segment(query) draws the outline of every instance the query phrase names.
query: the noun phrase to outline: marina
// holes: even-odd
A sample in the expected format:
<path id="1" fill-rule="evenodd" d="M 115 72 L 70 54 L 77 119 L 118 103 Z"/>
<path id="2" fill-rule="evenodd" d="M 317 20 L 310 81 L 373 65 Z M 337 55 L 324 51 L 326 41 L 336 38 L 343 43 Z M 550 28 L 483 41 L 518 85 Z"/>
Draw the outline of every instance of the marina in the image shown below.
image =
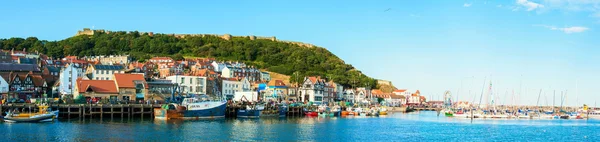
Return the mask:
<path id="1" fill-rule="evenodd" d="M 408 141 L 517 141 L 525 140 L 530 141 L 592 141 L 600 138 L 600 134 L 595 132 L 600 126 L 600 120 L 517 120 L 505 121 L 486 119 L 471 122 L 467 119 L 461 119 L 438 116 L 435 111 L 421 111 L 410 113 L 392 113 L 386 116 L 373 117 L 369 116 L 331 117 L 333 118 L 312 117 L 267 118 L 255 119 L 239 119 L 231 118 L 212 120 L 184 121 L 175 120 L 161 121 L 145 119 L 119 119 L 111 120 L 107 119 L 61 120 L 50 123 L 37 124 L 17 123 L 0 125 L 0 128 L 11 131 L 0 131 L 0 135 L 7 136 L 6 140 L 17 141 L 167 141 L 261 141 L 265 140 L 274 141 Z M 58 133 L 69 132 L 69 135 L 55 135 L 51 134 L 31 135 L 24 132 L 39 133 L 50 130 Z M 108 133 L 94 133 L 102 130 Z M 109 134 L 111 137 L 102 137 Z"/>

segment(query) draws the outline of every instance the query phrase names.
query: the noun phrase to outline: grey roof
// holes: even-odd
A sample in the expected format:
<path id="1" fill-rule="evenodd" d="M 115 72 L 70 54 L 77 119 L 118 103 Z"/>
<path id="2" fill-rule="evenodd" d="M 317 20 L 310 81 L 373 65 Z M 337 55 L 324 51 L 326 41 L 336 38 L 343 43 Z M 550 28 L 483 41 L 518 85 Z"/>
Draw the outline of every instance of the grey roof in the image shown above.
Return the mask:
<path id="1" fill-rule="evenodd" d="M 93 67 L 97 70 L 123 70 L 124 68 L 123 66 L 117 65 L 96 65 Z"/>
<path id="2" fill-rule="evenodd" d="M 40 68 L 36 65 L 38 64 L 24 64 L 6 63 L 0 63 L 0 71 L 40 71 Z"/>
<path id="3" fill-rule="evenodd" d="M 20 63 L 23 64 L 37 64 L 37 60 L 34 59 L 21 57 L 20 59 Z"/>
<path id="4" fill-rule="evenodd" d="M 52 66 L 47 66 L 47 67 L 50 72 L 60 72 L 60 69 L 58 67 Z"/>

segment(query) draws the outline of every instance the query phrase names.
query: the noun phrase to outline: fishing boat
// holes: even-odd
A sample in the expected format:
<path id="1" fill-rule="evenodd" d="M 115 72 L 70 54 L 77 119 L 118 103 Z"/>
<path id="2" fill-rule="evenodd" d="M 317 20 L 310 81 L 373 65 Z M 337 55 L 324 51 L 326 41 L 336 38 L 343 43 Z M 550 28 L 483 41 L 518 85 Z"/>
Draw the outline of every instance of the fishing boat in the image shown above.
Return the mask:
<path id="1" fill-rule="evenodd" d="M 166 104 L 159 108 L 154 108 L 154 113 L 155 119 L 161 120 L 176 119 L 192 120 L 195 119 L 207 119 L 224 118 L 225 116 L 226 104 L 227 102 L 223 100 L 216 100 L 214 101 L 208 100 L 208 96 L 204 95 L 199 98 L 194 97 L 188 98 L 184 98 L 181 104 L 175 103 Z"/>
<path id="2" fill-rule="evenodd" d="M 240 109 L 236 112 L 237 117 L 240 118 L 259 118 L 261 116 L 261 112 L 263 112 L 264 108 L 259 105 L 258 106 L 256 105 L 250 106 L 252 105 L 246 105 L 245 109 L 244 107 Z M 263 115 L 266 116 L 268 115 Z M 278 115 L 277 113 L 276 115 Z"/>
<path id="3" fill-rule="evenodd" d="M 30 113 L 24 113 L 22 112 L 18 113 L 13 110 L 9 111 L 5 117 L 2 119 L 6 122 L 14 123 L 21 122 L 28 122 L 32 123 L 43 122 L 50 122 L 54 120 L 57 116 L 58 115 L 58 111 L 52 111 L 48 110 L 48 106 L 42 105 L 44 106 L 39 106 L 39 110 L 37 113 L 33 113 L 29 112 Z"/>

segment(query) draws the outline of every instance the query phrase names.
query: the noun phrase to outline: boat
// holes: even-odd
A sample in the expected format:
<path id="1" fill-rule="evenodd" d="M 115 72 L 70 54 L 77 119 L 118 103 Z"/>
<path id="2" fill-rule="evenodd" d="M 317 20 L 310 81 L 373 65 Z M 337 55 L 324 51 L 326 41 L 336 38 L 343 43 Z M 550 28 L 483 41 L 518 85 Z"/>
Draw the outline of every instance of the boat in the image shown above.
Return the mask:
<path id="1" fill-rule="evenodd" d="M 588 118 L 593 119 L 600 119 L 600 111 L 596 110 L 592 111 L 590 111 L 587 115 Z"/>
<path id="2" fill-rule="evenodd" d="M 334 106 L 330 111 L 330 112 L 332 116 L 330 117 L 340 117 L 341 115 L 341 107 L 339 106 Z"/>
<path id="3" fill-rule="evenodd" d="M 246 105 L 245 109 L 243 106 L 241 109 L 237 110 L 236 114 L 238 118 L 258 118 L 262 116 L 261 112 L 263 112 L 264 108 L 265 107 L 262 107 L 255 105 L 254 106 Z M 278 116 L 278 113 L 276 113 L 275 116 Z M 263 115 L 266 116 L 268 115 Z"/>
<path id="4" fill-rule="evenodd" d="M 318 116 L 318 113 L 313 111 L 308 111 L 310 112 L 305 112 L 305 115 L 309 117 L 314 117 Z"/>
<path id="5" fill-rule="evenodd" d="M 38 122 L 50 122 L 57 118 L 58 112 L 59 111 L 52 111 L 48 110 L 48 106 L 42 105 L 44 106 L 39 106 L 39 112 L 35 113 L 30 113 L 32 112 L 26 113 L 18 113 L 13 110 L 9 111 L 5 117 L 2 119 L 6 122 L 14 123 L 21 122 L 37 123 Z"/>
<path id="6" fill-rule="evenodd" d="M 449 117 L 453 117 L 454 113 L 453 115 L 452 111 L 448 111 L 444 112 L 445 116 Z"/>
<path id="7" fill-rule="evenodd" d="M 159 120 L 178 119 L 188 120 L 201 119 L 208 119 L 223 118 L 225 117 L 226 105 L 227 102 L 223 100 L 212 101 L 208 100 L 208 96 L 204 95 L 199 98 L 194 97 L 190 98 L 184 98 L 181 104 L 175 103 L 166 104 L 159 108 L 154 108 L 154 113 L 155 119 Z"/>
<path id="8" fill-rule="evenodd" d="M 346 111 L 342 111 L 341 114 L 341 116 L 347 116 L 351 113 L 350 112 Z"/>
<path id="9" fill-rule="evenodd" d="M 258 109 L 261 109 L 260 117 L 285 117 L 287 115 L 287 111 L 288 111 L 286 106 L 284 105 L 280 105 L 275 108 L 276 109 L 270 110 L 264 110 L 264 107 L 260 106 L 259 105 Z"/>
<path id="10" fill-rule="evenodd" d="M 388 113 L 387 112 L 387 108 L 383 107 L 381 107 L 380 110 L 379 114 L 382 115 L 387 115 Z"/>

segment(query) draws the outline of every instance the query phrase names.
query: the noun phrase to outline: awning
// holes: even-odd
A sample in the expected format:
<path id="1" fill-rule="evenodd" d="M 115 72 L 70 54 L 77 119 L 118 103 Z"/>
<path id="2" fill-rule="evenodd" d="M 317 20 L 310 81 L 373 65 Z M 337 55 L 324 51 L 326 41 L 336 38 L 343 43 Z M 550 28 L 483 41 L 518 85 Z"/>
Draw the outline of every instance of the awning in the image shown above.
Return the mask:
<path id="1" fill-rule="evenodd" d="M 136 98 L 144 98 L 144 94 L 142 93 L 137 93 L 136 96 Z"/>

